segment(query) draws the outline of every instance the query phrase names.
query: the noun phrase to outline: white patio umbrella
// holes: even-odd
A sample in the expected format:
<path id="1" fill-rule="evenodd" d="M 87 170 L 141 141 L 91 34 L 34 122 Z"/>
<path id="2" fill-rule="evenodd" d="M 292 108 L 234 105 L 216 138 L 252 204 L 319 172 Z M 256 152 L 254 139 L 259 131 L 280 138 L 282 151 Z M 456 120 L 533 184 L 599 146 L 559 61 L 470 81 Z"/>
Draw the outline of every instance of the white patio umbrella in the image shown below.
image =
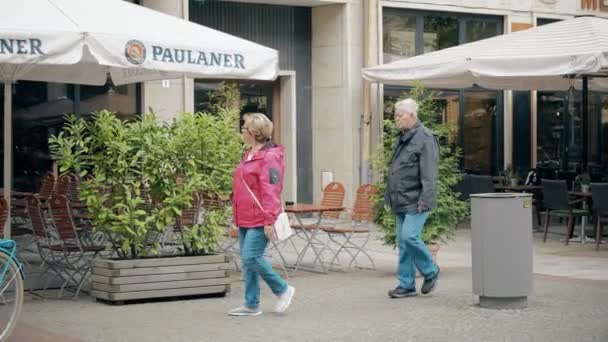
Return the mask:
<path id="1" fill-rule="evenodd" d="M 581 81 L 573 82 L 568 77 L 589 75 L 589 87 L 593 89 L 608 89 L 608 23 L 608 19 L 592 17 L 579 17 L 526 30 L 499 36 L 373 67 L 362 69 L 363 76 L 368 80 L 391 84 L 412 85 L 416 81 L 420 81 L 428 87 L 437 88 L 464 88 L 476 85 L 493 89 L 530 90 L 568 90 L 572 84 L 578 88 L 582 87 Z"/>
<path id="2" fill-rule="evenodd" d="M 369 68 L 361 70 L 367 80 L 391 84 L 412 85 L 418 80 L 430 88 L 465 88 L 477 85 L 485 88 L 519 90 L 568 90 L 571 95 L 575 89 L 582 89 L 582 109 L 583 125 L 587 127 L 588 109 L 588 89 L 608 90 L 608 19 L 587 16 L 575 18 L 505 35 L 499 36 Z M 583 164 L 587 163 L 587 129 L 583 133 Z"/>
<path id="3" fill-rule="evenodd" d="M 153 80 L 187 77 L 198 78 L 243 79 L 274 80 L 278 75 L 278 51 L 184 20 L 120 0 L 5 0 L 0 3 L 0 79 L 4 84 L 4 194 L 10 206 L 12 167 L 12 119 L 11 106 L 12 82 L 20 80 L 42 81 L 94 85 L 104 85 L 109 74 L 115 85 Z M 5 225 L 5 238 L 10 237 L 10 224 Z"/>

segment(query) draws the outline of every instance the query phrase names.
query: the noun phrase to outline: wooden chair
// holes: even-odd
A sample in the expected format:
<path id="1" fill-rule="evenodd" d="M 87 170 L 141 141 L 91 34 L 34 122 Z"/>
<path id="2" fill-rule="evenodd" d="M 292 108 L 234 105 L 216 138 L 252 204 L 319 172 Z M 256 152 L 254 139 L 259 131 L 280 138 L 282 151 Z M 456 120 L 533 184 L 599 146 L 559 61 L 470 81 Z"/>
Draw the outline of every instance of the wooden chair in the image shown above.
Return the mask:
<path id="1" fill-rule="evenodd" d="M 324 189 L 321 202 L 321 205 L 328 206 L 343 206 L 344 199 L 345 195 L 345 188 L 343 184 L 338 182 L 330 182 Z M 323 219 L 337 220 L 340 216 L 341 212 L 335 211 L 325 212 L 322 215 Z M 314 228 L 314 224 L 304 223 L 301 225 L 298 223 L 293 223 L 292 228 L 297 230 L 302 229 L 309 229 Z"/>
<path id="2" fill-rule="evenodd" d="M 376 186 L 369 184 L 365 184 L 360 186 L 357 190 L 354 206 L 351 225 L 346 227 L 320 228 L 329 235 L 331 241 L 339 247 L 333 257 L 330 263 L 330 268 L 338 259 L 339 255 L 343 252 L 347 252 L 351 259 L 348 265 L 348 269 L 352 268 L 352 263 L 356 263 L 356 258 L 361 254 L 365 255 L 369 260 L 374 270 L 375 264 L 371 256 L 366 252 L 365 248 L 371 236 L 370 226 L 373 222 L 374 218 L 374 200 L 379 191 Z M 362 238 L 361 243 L 354 239 Z"/>
<path id="3" fill-rule="evenodd" d="M 599 249 L 603 235 L 604 224 L 608 224 L 608 183 L 591 183 L 591 187 L 593 206 L 592 210 L 595 218 L 596 244 L 596 251 L 599 251 Z"/>
<path id="4" fill-rule="evenodd" d="M 342 206 L 344 201 L 345 193 L 345 189 L 344 185 L 338 182 L 330 182 L 324 189 L 322 198 L 321 205 L 326 206 Z M 341 213 L 337 211 L 333 211 L 329 212 L 324 212 L 323 215 L 324 218 L 337 219 L 339 218 Z"/>
<path id="5" fill-rule="evenodd" d="M 69 279 L 69 275 L 62 270 L 62 266 L 65 262 L 65 257 L 63 253 L 63 249 L 59 240 L 54 232 L 49 226 L 45 217 L 42 203 L 39 196 L 33 194 L 27 197 L 27 210 L 34 234 L 34 240 L 36 244 L 39 255 L 42 261 L 40 267 L 42 271 L 41 277 L 49 276 L 43 286 L 43 292 L 47 289 L 50 282 L 59 276 L 64 282 Z"/>
<path id="6" fill-rule="evenodd" d="M 50 211 L 53 225 L 60 240 L 63 257 L 61 267 L 68 277 L 64 282 L 59 293 L 59 297 L 61 297 L 65 288 L 71 282 L 75 287 L 75 291 L 74 298 L 77 298 L 83 285 L 90 275 L 91 269 L 91 260 L 104 250 L 103 241 L 101 241 L 88 229 L 80 227 L 76 225 L 72 215 L 72 210 L 68 198 L 63 195 L 54 195 L 49 201 Z"/>
<path id="7" fill-rule="evenodd" d="M 55 195 L 61 195 L 65 196 L 69 198 L 70 187 L 71 187 L 72 180 L 69 174 L 62 174 L 64 175 L 60 175 L 57 179 L 56 184 L 52 192 L 54 196 Z"/>
<path id="8" fill-rule="evenodd" d="M 51 172 L 47 172 L 43 177 L 41 181 L 41 185 L 40 190 L 38 194 L 41 200 L 45 200 L 49 198 L 53 195 L 56 184 L 56 179 L 53 173 Z"/>
<path id="9" fill-rule="evenodd" d="M 567 217 L 568 230 L 564 244 L 568 245 L 569 241 L 573 234 L 575 223 L 577 218 L 590 215 L 590 211 L 586 209 L 577 209 L 572 206 L 583 201 L 581 200 L 571 201 L 569 197 L 567 183 L 563 180 L 542 180 L 542 191 L 543 205 L 546 210 L 544 226 L 544 231 L 543 242 L 546 242 L 549 226 L 550 217 L 555 216 L 561 218 Z"/>
<path id="10" fill-rule="evenodd" d="M 226 208 L 229 202 L 229 199 L 224 197 L 218 193 L 207 191 L 203 191 L 200 195 L 202 201 L 202 205 L 205 210 L 220 210 Z"/>
<path id="11" fill-rule="evenodd" d="M 183 245 L 184 237 L 184 232 L 186 227 L 191 227 L 199 223 L 199 218 L 201 211 L 201 196 L 196 192 L 192 194 L 192 204 L 189 208 L 182 209 L 182 214 L 176 218 L 175 222 L 172 227 L 165 232 L 161 242 L 162 249 L 169 245 L 174 246 Z"/>
<path id="12" fill-rule="evenodd" d="M 5 198 L 4 197 L 0 197 L 0 229 L 3 230 L 7 221 L 8 217 L 9 207 L 8 209 L 8 204 Z"/>

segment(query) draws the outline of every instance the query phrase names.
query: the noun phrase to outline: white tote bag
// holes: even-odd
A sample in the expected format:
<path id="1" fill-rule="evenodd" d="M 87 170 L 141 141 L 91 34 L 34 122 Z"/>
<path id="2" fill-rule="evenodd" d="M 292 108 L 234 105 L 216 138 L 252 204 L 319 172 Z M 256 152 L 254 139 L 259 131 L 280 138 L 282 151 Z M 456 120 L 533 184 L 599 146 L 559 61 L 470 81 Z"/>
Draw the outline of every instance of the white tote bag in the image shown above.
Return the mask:
<path id="1" fill-rule="evenodd" d="M 273 236 L 267 237 L 273 241 L 282 241 L 287 239 L 293 235 L 294 233 L 293 229 L 291 228 L 288 215 L 284 211 L 281 205 L 281 212 L 278 216 L 273 226 L 274 228 L 274 232 Z M 252 191 L 248 186 L 242 177 L 241 178 L 243 183 L 262 212 L 266 212 Z"/>

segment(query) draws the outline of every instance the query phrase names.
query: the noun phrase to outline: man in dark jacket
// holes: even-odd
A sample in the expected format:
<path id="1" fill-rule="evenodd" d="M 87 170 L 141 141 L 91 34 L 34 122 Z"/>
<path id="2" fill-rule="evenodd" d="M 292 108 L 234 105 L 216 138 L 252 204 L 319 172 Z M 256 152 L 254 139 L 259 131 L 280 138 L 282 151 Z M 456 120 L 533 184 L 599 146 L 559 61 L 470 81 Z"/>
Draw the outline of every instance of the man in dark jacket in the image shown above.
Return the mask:
<path id="1" fill-rule="evenodd" d="M 434 288 L 440 271 L 438 266 L 433 262 L 430 252 L 421 238 L 422 231 L 426 220 L 430 212 L 436 205 L 436 200 L 439 151 L 438 142 L 432 131 L 424 126 L 417 118 L 417 102 L 411 98 L 396 103 L 395 108 L 395 119 L 401 133 L 395 146 L 387 177 L 387 185 L 385 195 L 385 204 L 389 206 L 396 215 L 397 219 L 397 236 L 399 251 L 399 258 L 398 275 L 399 285 L 388 293 L 390 298 L 403 298 L 417 295 L 415 283 L 415 265 L 424 279 L 421 290 L 422 294 L 429 294 Z"/>

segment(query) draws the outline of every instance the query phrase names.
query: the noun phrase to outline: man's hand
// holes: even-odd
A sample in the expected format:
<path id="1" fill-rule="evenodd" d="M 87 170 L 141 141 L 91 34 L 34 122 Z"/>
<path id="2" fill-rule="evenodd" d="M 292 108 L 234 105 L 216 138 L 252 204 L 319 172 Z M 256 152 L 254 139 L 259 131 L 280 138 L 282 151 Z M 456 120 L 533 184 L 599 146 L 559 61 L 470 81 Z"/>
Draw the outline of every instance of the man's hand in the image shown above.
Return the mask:
<path id="1" fill-rule="evenodd" d="M 274 237 L 274 227 L 269 225 L 270 226 L 264 226 L 264 232 L 266 236 L 269 240 L 272 240 Z"/>
<path id="2" fill-rule="evenodd" d="M 421 213 L 427 209 L 426 205 L 423 203 L 419 203 L 418 206 L 418 210 L 417 208 L 418 213 Z"/>

